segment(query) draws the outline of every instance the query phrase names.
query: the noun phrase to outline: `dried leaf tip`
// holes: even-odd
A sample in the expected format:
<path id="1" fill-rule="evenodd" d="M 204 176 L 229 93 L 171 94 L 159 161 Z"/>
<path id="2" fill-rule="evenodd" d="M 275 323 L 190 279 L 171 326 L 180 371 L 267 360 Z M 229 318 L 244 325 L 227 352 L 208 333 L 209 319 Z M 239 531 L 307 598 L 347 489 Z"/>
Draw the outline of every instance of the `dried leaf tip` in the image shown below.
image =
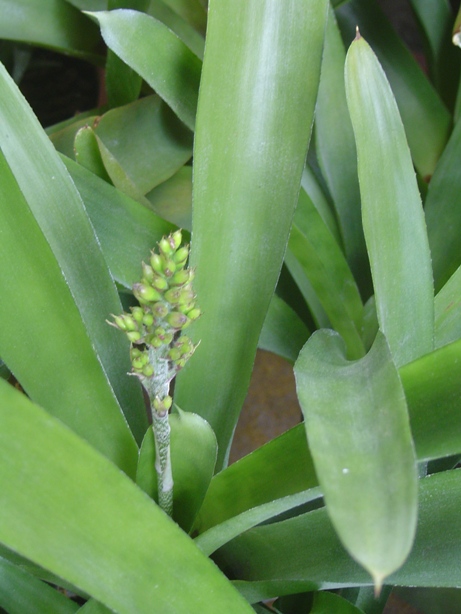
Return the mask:
<path id="1" fill-rule="evenodd" d="M 358 40 L 362 37 L 361 36 L 358 25 L 356 25 L 356 35 L 354 40 Z"/>

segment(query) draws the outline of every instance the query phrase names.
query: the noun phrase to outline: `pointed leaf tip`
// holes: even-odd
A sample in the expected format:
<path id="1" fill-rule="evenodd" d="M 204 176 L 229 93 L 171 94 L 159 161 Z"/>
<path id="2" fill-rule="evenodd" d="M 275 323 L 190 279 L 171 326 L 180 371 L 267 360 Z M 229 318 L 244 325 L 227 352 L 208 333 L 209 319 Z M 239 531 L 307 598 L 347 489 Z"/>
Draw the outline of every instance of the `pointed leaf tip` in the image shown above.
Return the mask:
<path id="1" fill-rule="evenodd" d="M 354 40 L 360 40 L 358 39 L 362 38 L 360 33 L 358 25 L 356 25 L 356 35 Z"/>

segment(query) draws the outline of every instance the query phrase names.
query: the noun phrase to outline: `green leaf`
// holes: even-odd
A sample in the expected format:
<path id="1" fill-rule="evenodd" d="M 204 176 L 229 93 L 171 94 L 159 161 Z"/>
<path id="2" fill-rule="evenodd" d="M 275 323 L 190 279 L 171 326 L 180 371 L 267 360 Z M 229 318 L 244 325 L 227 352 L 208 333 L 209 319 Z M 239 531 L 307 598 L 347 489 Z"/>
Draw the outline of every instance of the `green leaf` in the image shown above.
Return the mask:
<path id="1" fill-rule="evenodd" d="M 310 334 L 306 326 L 295 312 L 281 298 L 274 294 L 271 300 L 258 343 L 259 348 L 265 350 L 270 351 L 294 363 L 300 351 Z"/>
<path id="2" fill-rule="evenodd" d="M 461 383 L 459 379 L 459 362 L 461 358 L 461 341 L 457 341 L 427 355 L 412 363 L 406 365 L 400 371 L 409 407 L 411 426 L 416 448 L 416 452 L 419 460 L 428 460 L 452 455 L 461 452 L 461 427 L 459 418 L 461 391 Z"/>
<path id="3" fill-rule="evenodd" d="M 201 0 L 163 0 L 166 5 L 168 6 L 200 32 L 205 33 L 206 23 L 206 10 L 205 8 L 206 4 Z"/>
<path id="4" fill-rule="evenodd" d="M 325 46 L 322 62 L 322 69 L 315 118 L 316 151 L 322 171 L 332 197 L 339 222 L 347 259 L 358 283 L 369 295 L 370 291 L 369 268 L 361 219 L 360 196 L 357 174 L 357 158 L 353 131 L 348 111 L 344 86 L 344 64 L 346 55 L 333 11 L 330 8 L 325 38 Z"/>
<path id="5" fill-rule="evenodd" d="M 195 543 L 206 555 L 210 555 L 223 545 L 244 532 L 257 525 L 304 504 L 320 498 L 322 494 L 319 488 L 314 488 L 269 502 L 248 510 L 212 528 L 195 538 Z"/>
<path id="6" fill-rule="evenodd" d="M 427 51 L 426 56 L 428 60 L 430 76 L 434 84 L 448 108 L 453 109 L 456 97 L 460 66 L 460 57 L 451 40 L 451 33 L 454 15 L 449 0 L 441 0 L 429 3 L 424 0 L 410 0 L 416 18 L 420 25 L 425 40 Z"/>
<path id="7" fill-rule="evenodd" d="M 175 413 L 170 415 L 169 420 L 171 431 L 171 460 L 174 485 L 173 518 L 184 531 L 189 532 L 201 506 L 213 474 L 216 462 L 217 448 L 216 438 L 209 424 L 199 416 L 176 408 Z M 157 475 L 155 469 L 155 443 L 152 429 L 148 429 L 140 451 L 136 480 L 138 485 L 155 500 L 157 500 Z"/>
<path id="8" fill-rule="evenodd" d="M 216 475 L 211 482 L 194 528 L 202 533 L 210 528 L 250 509 L 283 497 L 295 494 L 318 485 L 311 457 L 307 448 L 304 426 L 301 424 L 262 446 Z"/>
<path id="9" fill-rule="evenodd" d="M 352 560 L 340 544 L 324 508 L 317 510 L 280 522 L 254 528 L 234 540 L 222 548 L 215 558 L 226 573 L 239 580 L 233 584 L 252 602 L 280 595 L 322 588 L 336 588 L 368 584 L 367 573 Z M 417 534 L 412 551 L 406 563 L 386 580 L 386 584 L 405 586 L 460 587 L 459 568 L 461 564 L 461 521 L 459 513 L 459 499 L 461 492 L 461 470 L 454 470 L 433 475 L 419 480 L 419 505 Z"/>
<path id="10" fill-rule="evenodd" d="M 78 614 L 112 614 L 113 610 L 107 608 L 103 605 L 95 600 L 91 599 L 88 602 L 78 610 Z"/>
<path id="11" fill-rule="evenodd" d="M 435 298 L 435 337 L 434 342 L 436 349 L 461 338 L 461 265 L 442 288 Z"/>
<path id="12" fill-rule="evenodd" d="M 44 582 L 37 579 L 22 569 L 0 557 L 0 606 L 6 609 L 9 614 L 73 614 L 79 610 L 79 606 Z"/>
<path id="13" fill-rule="evenodd" d="M 183 229 L 191 230 L 192 202 L 192 166 L 183 166 L 177 173 L 145 195 L 147 202 L 146 204 L 152 208 L 156 214 Z"/>
<path id="14" fill-rule="evenodd" d="M 100 41 L 100 37 L 96 27 L 90 21 L 71 5 L 61 0 L 1 0 L 0 5 L 2 16 L 0 23 L 0 38 L 53 48 L 57 51 L 93 59 L 97 58 L 97 48 Z"/>
<path id="15" fill-rule="evenodd" d="M 114 279 L 123 286 L 130 289 L 135 282 L 139 281 L 141 274 L 141 262 L 148 259 L 150 252 L 161 238 L 173 231 L 173 226 L 115 188 L 68 158 L 62 158 L 79 192 L 97 236 L 106 262 Z"/>
<path id="16" fill-rule="evenodd" d="M 201 532 L 244 511 L 275 499 L 317 486 L 318 482 L 306 441 L 304 425 L 300 424 L 240 460 L 215 476 L 212 481 L 196 523 L 196 528 Z M 461 453 L 461 423 L 459 419 L 459 412 L 461 393 L 461 381 L 459 377 L 459 364 L 461 360 L 461 342 L 457 342 L 421 358 L 400 369 L 400 374 L 405 391 L 417 456 L 421 462 Z"/>
<path id="17" fill-rule="evenodd" d="M 203 36 L 196 30 L 190 24 L 171 8 L 162 0 L 151 0 L 147 13 L 167 26 L 201 59 L 203 59 L 205 41 Z"/>
<path id="18" fill-rule="evenodd" d="M 350 0 L 335 11 L 347 46 L 354 36 L 357 24 L 361 33 L 370 44 L 377 55 L 391 86 L 399 108 L 414 163 L 420 175 L 426 179 L 431 177 L 450 134 L 452 120 L 449 113 L 413 56 L 396 33 L 375 0 Z"/>
<path id="19" fill-rule="evenodd" d="M 379 324 L 388 341 L 395 363 L 400 366 L 430 351 L 433 346 L 433 290 L 431 260 L 422 206 L 404 130 L 391 89 L 375 55 L 363 38 L 359 37 L 351 44 L 346 61 L 346 93 L 356 141 L 358 156 L 358 170 L 362 202 L 363 225 L 370 260 Z"/>
<path id="20" fill-rule="evenodd" d="M 243 614 L 251 610 L 213 563 L 206 559 L 190 540 L 127 476 L 80 438 L 9 385 L 0 380 L 0 446 L 2 450 L 0 529 L 0 542 L 72 584 L 119 614 L 152 614 L 152 607 L 165 614 L 214 614 L 218 611 L 234 614 Z"/>
<path id="21" fill-rule="evenodd" d="M 313 605 L 310 611 L 310 614 L 330 614 L 333 612 L 336 614 L 363 614 L 363 611 L 338 595 L 330 592 L 315 592 L 313 599 Z"/>
<path id="22" fill-rule="evenodd" d="M 103 115 L 94 130 L 100 145 L 101 155 L 108 173 L 114 185 L 133 198 L 139 198 L 176 173 L 189 159 L 192 153 L 192 135 L 176 117 L 158 96 L 149 96 L 126 106 L 109 111 Z"/>
<path id="23" fill-rule="evenodd" d="M 298 396 L 303 412 L 308 443 L 331 520 L 342 542 L 351 555 L 371 573 L 378 593 L 384 578 L 401 566 L 411 549 L 416 525 L 417 503 L 417 477 L 414 451 L 404 393 L 397 370 L 394 365 L 384 336 L 379 332 L 371 351 L 362 359 L 352 362 L 346 360 L 343 341 L 336 332 L 322 330 L 313 334 L 301 352 L 295 366 L 295 373 Z"/>
<path id="24" fill-rule="evenodd" d="M 126 64 L 114 53 L 109 49 L 107 52 L 105 70 L 105 88 L 107 95 L 109 106 L 114 107 L 125 105 L 137 100 L 141 91 L 142 79 L 133 69 Z M 150 0 L 108 0 L 107 10 L 124 9 L 132 9 L 145 12 L 149 5 Z"/>
<path id="25" fill-rule="evenodd" d="M 431 250 L 436 291 L 440 289 L 461 264 L 461 249 L 457 229 L 461 223 L 461 179 L 458 172 L 461 153 L 461 124 L 458 122 L 445 149 L 429 185 L 428 192 L 425 203 L 425 209 L 428 237 Z"/>
<path id="26" fill-rule="evenodd" d="M 143 78 L 173 110 L 189 129 L 194 130 L 201 65 L 200 59 L 164 24 L 149 16 L 135 11 L 119 9 L 114 11 L 90 13 L 100 24 L 102 36 L 108 47 Z"/>
<path id="27" fill-rule="evenodd" d="M 246 394 L 259 336 L 280 271 L 305 159 L 316 97 L 327 5 L 324 0 L 279 2 L 275 0 L 238 0 L 230 4 L 211 0 L 209 8 L 207 42 L 202 76 L 194 151 L 193 238 L 190 264 L 196 268 L 195 289 L 204 315 L 190 327 L 190 336 L 202 342 L 193 359 L 178 376 L 176 386 L 176 402 L 208 420 L 218 439 L 218 469 L 226 464 L 232 435 Z M 309 80 L 299 79 L 299 74 L 310 74 Z"/>
<path id="28" fill-rule="evenodd" d="M 126 375 L 129 369 L 128 342 L 104 322 L 109 314 L 120 311 L 120 302 L 79 194 L 58 155 L 9 76 L 0 68 L 0 93 L 2 100 L 0 119 L 0 143 L 4 155 L 0 159 L 0 210 L 2 233 L 0 248 L 2 258 L 0 315 L 3 325 L 0 329 L 0 355 L 32 398 L 61 419 L 127 471 L 132 474 L 137 450 L 126 420 L 138 438 L 144 434 L 146 421 L 140 386 Z"/>
<path id="29" fill-rule="evenodd" d="M 287 250 L 296 257 L 309 281 L 331 324 L 344 337 L 350 358 L 357 358 L 364 355 L 364 347 L 360 336 L 363 308 L 359 292 L 347 263 L 337 243 L 306 193 L 302 189 L 294 217 Z"/>
<path id="30" fill-rule="evenodd" d="M 75 159 L 79 164 L 90 171 L 97 176 L 110 183 L 110 178 L 105 168 L 98 145 L 98 142 L 94 131 L 92 127 L 87 124 L 79 128 L 75 136 L 73 147 L 73 151 Z"/>

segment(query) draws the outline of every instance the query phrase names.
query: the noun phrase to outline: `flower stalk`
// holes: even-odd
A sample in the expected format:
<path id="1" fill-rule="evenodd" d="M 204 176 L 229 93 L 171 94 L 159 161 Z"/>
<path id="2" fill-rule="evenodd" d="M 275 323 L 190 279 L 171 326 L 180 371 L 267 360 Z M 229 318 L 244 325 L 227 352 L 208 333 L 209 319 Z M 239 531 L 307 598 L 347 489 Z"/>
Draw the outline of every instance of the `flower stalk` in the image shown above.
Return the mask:
<path id="1" fill-rule="evenodd" d="M 158 242 L 158 252 L 152 250 L 149 263 L 142 263 L 142 280 L 133 285 L 133 292 L 140 305 L 118 316 L 114 316 L 111 325 L 125 332 L 131 343 L 130 353 L 132 368 L 131 374 L 139 378 L 149 397 L 156 452 L 155 466 L 157 474 L 159 506 L 171 517 L 173 510 L 173 483 L 170 454 L 170 429 L 168 416 L 173 401 L 169 393 L 171 382 L 197 348 L 182 330 L 202 314 L 195 302 L 196 297 L 192 285 L 194 271 L 186 266 L 189 253 L 189 246 L 181 246 L 182 232 L 178 230 Z"/>

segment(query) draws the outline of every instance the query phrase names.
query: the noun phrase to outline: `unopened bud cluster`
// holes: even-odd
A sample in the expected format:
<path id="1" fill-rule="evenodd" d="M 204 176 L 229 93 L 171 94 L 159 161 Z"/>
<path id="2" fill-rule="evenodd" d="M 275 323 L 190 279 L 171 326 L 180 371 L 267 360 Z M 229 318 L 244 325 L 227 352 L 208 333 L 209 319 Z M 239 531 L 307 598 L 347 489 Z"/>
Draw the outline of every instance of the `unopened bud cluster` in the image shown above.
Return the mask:
<path id="1" fill-rule="evenodd" d="M 132 345 L 131 350 L 131 358 L 133 373 L 141 379 L 152 399 L 163 399 L 168 404 L 164 394 L 160 393 L 192 355 L 196 347 L 187 336 L 181 334 L 182 330 L 199 317 L 201 313 L 195 302 L 196 297 L 192 285 L 194 271 L 186 267 L 189 251 L 188 246 L 181 246 L 182 232 L 178 230 L 167 237 L 163 237 L 158 244 L 158 252 L 152 251 L 148 264 L 142 263 L 142 280 L 133 286 L 133 292 L 140 305 L 132 308 L 128 313 L 113 317 L 112 325 L 125 332 Z"/>

